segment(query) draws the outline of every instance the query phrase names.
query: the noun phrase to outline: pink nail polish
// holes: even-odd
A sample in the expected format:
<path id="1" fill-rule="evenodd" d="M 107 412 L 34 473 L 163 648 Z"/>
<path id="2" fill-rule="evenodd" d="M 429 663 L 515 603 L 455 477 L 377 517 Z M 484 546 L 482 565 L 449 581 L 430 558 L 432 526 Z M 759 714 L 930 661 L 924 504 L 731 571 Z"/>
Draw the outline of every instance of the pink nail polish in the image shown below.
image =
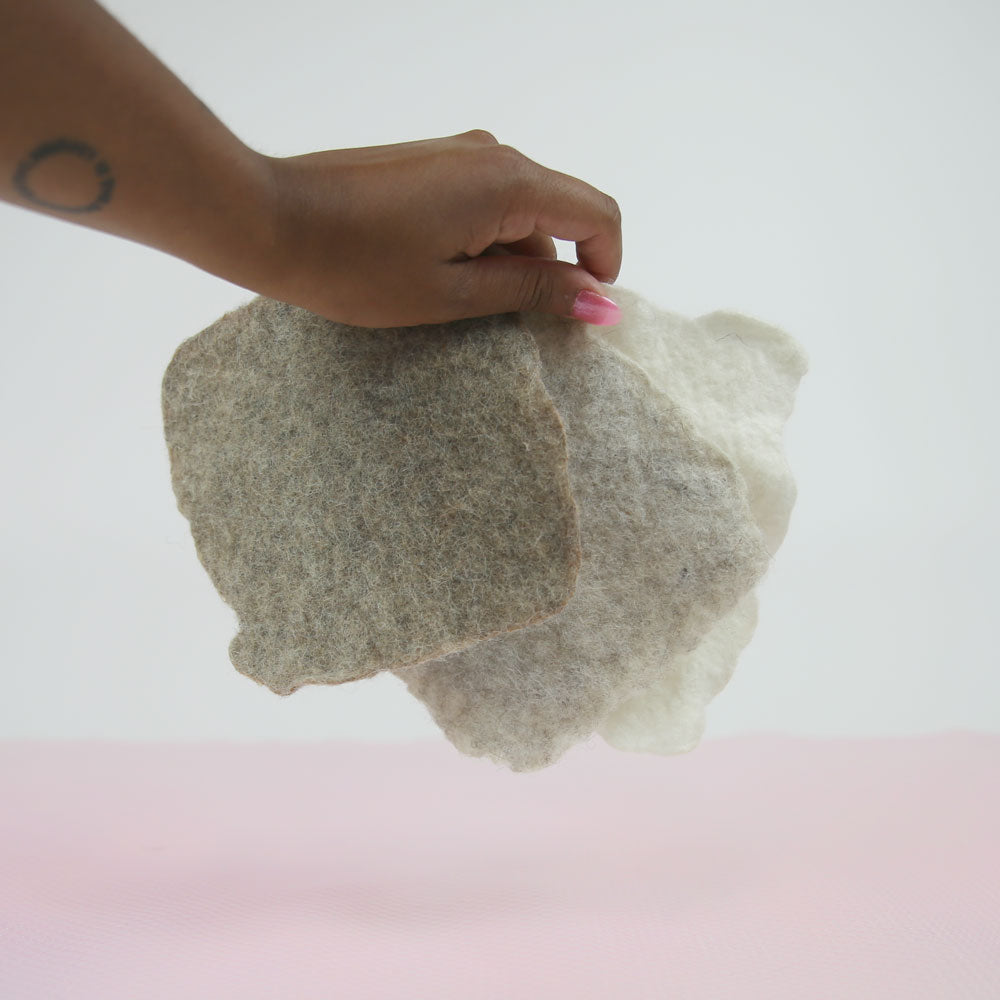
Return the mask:
<path id="1" fill-rule="evenodd" d="M 572 311 L 573 317 L 594 325 L 612 325 L 618 323 L 622 317 L 619 307 L 610 299 L 589 290 L 582 290 L 575 298 Z"/>

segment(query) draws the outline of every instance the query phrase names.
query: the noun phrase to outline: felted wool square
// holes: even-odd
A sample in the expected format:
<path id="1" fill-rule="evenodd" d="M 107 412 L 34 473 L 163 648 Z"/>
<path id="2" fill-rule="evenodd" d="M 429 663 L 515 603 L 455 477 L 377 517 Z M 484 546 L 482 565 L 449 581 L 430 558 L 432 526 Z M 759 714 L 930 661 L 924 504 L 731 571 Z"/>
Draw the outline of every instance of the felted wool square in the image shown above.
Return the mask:
<path id="1" fill-rule="evenodd" d="M 201 560 L 242 624 L 229 652 L 236 667 L 284 694 L 305 683 L 339 683 L 390 668 L 424 704 L 455 747 L 522 772 L 546 767 L 595 731 L 621 749 L 669 753 L 692 749 L 703 732 L 705 705 L 725 684 L 756 623 L 755 587 L 786 530 L 795 491 L 779 443 L 806 357 L 786 333 L 733 313 L 717 313 L 692 321 L 658 309 L 625 288 L 613 288 L 624 317 L 616 328 L 600 328 L 543 314 L 510 314 L 433 327 L 375 331 L 335 324 L 288 305 L 257 298 L 181 346 L 164 379 L 164 415 L 175 493 L 192 530 Z"/>
<path id="2" fill-rule="evenodd" d="M 259 296 L 179 345 L 162 380 L 162 405 L 173 487 L 181 513 L 188 518 L 200 560 L 223 599 L 238 613 L 239 629 L 228 650 L 235 668 L 283 695 L 309 683 L 340 683 L 427 660 L 551 616 L 564 608 L 574 591 L 581 555 L 577 508 L 570 490 L 563 425 L 543 385 L 537 347 L 528 331 L 497 318 L 432 327 L 374 330 L 340 326 L 298 307 Z"/>

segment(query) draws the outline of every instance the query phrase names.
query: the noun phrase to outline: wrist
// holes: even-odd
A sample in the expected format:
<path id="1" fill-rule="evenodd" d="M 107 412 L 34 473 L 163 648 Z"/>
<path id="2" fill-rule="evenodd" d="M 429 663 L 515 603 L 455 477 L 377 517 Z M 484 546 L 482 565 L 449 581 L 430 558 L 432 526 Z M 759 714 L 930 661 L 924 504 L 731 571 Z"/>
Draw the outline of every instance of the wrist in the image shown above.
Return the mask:
<path id="1" fill-rule="evenodd" d="M 226 151 L 217 176 L 214 197 L 215 204 L 205 211 L 210 223 L 202 231 L 202 236 L 193 252 L 185 255 L 190 263 L 233 283 L 258 292 L 272 282 L 280 260 L 277 235 L 279 214 L 275 170 L 275 158 L 264 155 L 236 140 Z"/>

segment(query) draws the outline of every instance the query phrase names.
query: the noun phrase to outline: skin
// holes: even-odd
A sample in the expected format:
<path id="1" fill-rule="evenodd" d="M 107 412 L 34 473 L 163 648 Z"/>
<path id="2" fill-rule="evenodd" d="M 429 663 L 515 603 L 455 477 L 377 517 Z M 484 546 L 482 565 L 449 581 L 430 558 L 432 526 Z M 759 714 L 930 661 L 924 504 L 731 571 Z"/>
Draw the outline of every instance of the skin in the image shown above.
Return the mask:
<path id="1" fill-rule="evenodd" d="M 603 295 L 621 268 L 621 215 L 615 200 L 575 177 L 542 167 L 485 130 L 398 144 L 322 151 L 289 157 L 269 157 L 246 146 L 163 64 L 103 8 L 91 0 L 0 0 L 0 200 L 151 246 L 252 291 L 303 307 L 335 321 L 366 327 L 407 326 L 522 310 L 570 315 L 575 294 L 584 288 Z M 576 241 L 578 265 L 557 261 L 553 237 Z"/>

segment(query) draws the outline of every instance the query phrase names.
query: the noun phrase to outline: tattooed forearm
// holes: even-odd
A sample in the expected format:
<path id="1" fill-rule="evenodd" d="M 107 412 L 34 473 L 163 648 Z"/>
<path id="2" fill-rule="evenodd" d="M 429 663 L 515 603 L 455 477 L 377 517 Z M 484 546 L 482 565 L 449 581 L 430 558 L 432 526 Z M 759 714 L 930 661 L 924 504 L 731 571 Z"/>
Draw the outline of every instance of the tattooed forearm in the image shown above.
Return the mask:
<path id="1" fill-rule="evenodd" d="M 272 256 L 277 227 L 277 203 L 271 159 L 246 146 L 148 49 L 95 0 L 0 0 L 0 201 L 154 247 L 243 286 L 256 283 L 277 265 Z"/>
<path id="2" fill-rule="evenodd" d="M 83 141 L 62 137 L 43 142 L 30 151 L 18 164 L 12 178 L 14 186 L 26 199 L 42 207 L 67 212 L 92 212 L 100 210 L 110 201 L 114 188 L 115 180 L 110 166 L 91 145 Z M 76 187 L 92 189 L 82 193 L 81 203 L 70 204 L 45 197 L 45 167 L 66 167 L 68 157 L 74 162 Z M 92 194 L 88 201 L 87 194 Z"/>

